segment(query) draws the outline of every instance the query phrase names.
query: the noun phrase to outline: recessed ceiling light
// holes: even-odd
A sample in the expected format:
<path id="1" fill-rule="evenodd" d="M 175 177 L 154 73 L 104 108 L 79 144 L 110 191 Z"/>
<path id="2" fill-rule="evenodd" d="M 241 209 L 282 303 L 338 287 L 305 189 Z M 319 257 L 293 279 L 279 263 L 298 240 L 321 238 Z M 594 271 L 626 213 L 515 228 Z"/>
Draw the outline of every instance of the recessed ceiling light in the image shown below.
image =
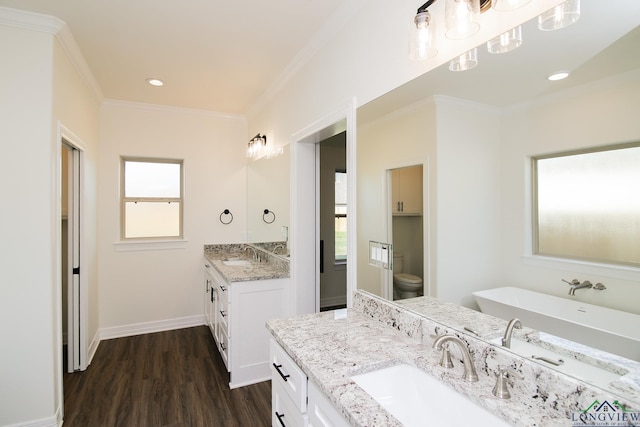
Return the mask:
<path id="1" fill-rule="evenodd" d="M 157 78 L 149 78 L 146 80 L 150 85 L 155 86 L 162 86 L 165 84 L 164 81 L 161 80 Z"/>
<path id="2" fill-rule="evenodd" d="M 551 81 L 556 81 L 564 79 L 568 77 L 569 76 L 569 72 L 563 71 L 559 71 L 561 72 L 556 72 L 551 74 L 546 78 Z"/>

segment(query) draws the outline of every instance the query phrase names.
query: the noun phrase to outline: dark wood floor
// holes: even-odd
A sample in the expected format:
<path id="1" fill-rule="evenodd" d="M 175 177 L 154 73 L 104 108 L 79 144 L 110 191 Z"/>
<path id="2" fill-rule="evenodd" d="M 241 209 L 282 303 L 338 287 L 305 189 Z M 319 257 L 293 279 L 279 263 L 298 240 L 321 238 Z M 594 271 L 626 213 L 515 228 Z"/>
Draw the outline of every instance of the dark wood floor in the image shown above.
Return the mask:
<path id="1" fill-rule="evenodd" d="M 271 398 L 270 381 L 231 390 L 228 385 L 230 379 L 207 326 L 184 329 L 102 341 L 90 366 L 86 371 L 64 375 L 64 427 L 133 426 L 137 427 L 184 426 L 270 426 Z"/>

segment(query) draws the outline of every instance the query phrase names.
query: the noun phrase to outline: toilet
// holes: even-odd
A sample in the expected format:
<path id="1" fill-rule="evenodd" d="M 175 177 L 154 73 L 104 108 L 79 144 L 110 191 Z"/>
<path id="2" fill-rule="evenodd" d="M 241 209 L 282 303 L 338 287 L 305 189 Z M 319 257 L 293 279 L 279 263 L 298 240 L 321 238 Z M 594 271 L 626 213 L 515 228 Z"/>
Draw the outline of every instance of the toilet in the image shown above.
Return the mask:
<path id="1" fill-rule="evenodd" d="M 420 277 L 407 273 L 403 273 L 404 263 L 404 255 L 399 252 L 394 252 L 393 259 L 393 286 L 394 300 L 410 298 L 419 296 L 423 294 L 423 282 Z"/>

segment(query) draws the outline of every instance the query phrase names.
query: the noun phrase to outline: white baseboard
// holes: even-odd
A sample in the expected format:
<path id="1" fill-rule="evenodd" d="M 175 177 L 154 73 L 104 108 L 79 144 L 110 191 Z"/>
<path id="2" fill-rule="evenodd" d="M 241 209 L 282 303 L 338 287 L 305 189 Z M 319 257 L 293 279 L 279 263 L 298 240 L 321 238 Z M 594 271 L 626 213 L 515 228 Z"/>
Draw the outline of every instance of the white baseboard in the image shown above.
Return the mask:
<path id="1" fill-rule="evenodd" d="M 39 420 L 33 420 L 25 422 L 16 423 L 16 424 L 5 425 L 4 427 L 57 427 L 63 424 L 58 423 L 57 415 L 52 417 L 37 419 Z"/>
<path id="2" fill-rule="evenodd" d="M 104 328 L 99 331 L 100 340 L 124 337 L 156 332 L 179 329 L 202 325 L 206 324 L 204 315 L 196 315 L 180 318 L 163 320 L 159 321 L 147 322 Z"/>
<path id="3" fill-rule="evenodd" d="M 87 361 L 86 365 L 87 367 L 90 365 L 99 345 L 100 341 L 100 330 L 97 330 L 94 336 L 89 345 L 87 357 Z"/>
<path id="4" fill-rule="evenodd" d="M 346 305 L 347 301 L 347 298 L 345 294 L 344 296 L 340 296 L 327 298 L 322 298 L 320 301 L 320 306 L 321 308 L 325 307 L 329 307 L 342 305 Z"/>

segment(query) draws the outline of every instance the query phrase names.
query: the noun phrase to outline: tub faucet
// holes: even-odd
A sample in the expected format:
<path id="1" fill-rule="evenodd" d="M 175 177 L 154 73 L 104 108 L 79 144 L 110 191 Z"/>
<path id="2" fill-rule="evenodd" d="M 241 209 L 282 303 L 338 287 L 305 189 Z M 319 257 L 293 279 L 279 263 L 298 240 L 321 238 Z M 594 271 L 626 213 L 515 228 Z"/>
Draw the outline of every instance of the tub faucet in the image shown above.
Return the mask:
<path id="1" fill-rule="evenodd" d="M 593 287 L 592 283 L 589 281 L 585 281 L 583 282 L 578 284 L 574 284 L 570 287 L 569 292 L 570 297 L 575 295 L 575 291 L 579 289 L 588 289 Z"/>
<path id="2" fill-rule="evenodd" d="M 509 321 L 504 336 L 501 341 L 503 347 L 510 348 L 512 332 L 514 328 L 519 329 L 523 328 L 521 322 L 518 318 L 514 318 Z"/>
<path id="3" fill-rule="evenodd" d="M 470 382 L 478 382 L 478 376 L 475 367 L 473 363 L 471 355 L 467 346 L 461 339 L 456 336 L 450 335 L 443 335 L 436 339 L 433 344 L 433 348 L 444 351 L 447 349 L 442 346 L 446 343 L 451 342 L 456 343 L 462 352 L 464 367 L 464 372 L 463 379 Z"/>

